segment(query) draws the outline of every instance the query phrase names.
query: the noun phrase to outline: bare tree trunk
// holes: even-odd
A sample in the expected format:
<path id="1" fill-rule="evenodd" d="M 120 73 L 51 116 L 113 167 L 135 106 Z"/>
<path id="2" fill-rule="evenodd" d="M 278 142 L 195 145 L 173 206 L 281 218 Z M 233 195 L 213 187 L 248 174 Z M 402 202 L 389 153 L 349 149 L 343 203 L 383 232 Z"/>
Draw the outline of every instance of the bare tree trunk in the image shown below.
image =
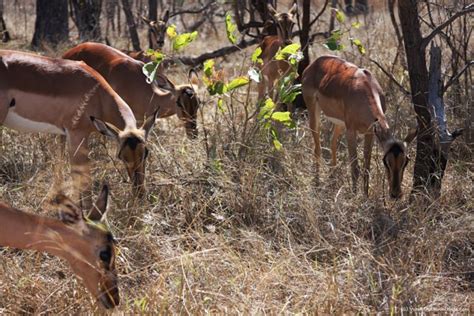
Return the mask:
<path id="1" fill-rule="evenodd" d="M 102 4 L 102 0 L 70 0 L 71 17 L 79 31 L 79 36 L 81 41 L 97 41 L 101 39 L 100 19 Z"/>
<path id="2" fill-rule="evenodd" d="M 149 0 L 149 6 L 148 19 L 152 21 L 156 21 L 158 20 L 157 16 L 158 6 L 157 0 Z"/>
<path id="3" fill-rule="evenodd" d="M 118 5 L 117 0 L 106 0 L 105 4 L 106 18 L 106 37 L 108 37 L 110 28 L 111 28 L 113 33 L 116 29 L 115 26 L 115 19 L 114 21 L 115 16 L 115 12 L 119 10 L 117 10 Z"/>
<path id="4" fill-rule="evenodd" d="M 32 41 L 32 48 L 40 48 L 43 43 L 48 44 L 56 47 L 59 43 L 67 41 L 69 36 L 68 23 L 68 5 L 67 0 L 37 0 L 36 5 L 36 15 L 35 30 Z"/>
<path id="5" fill-rule="evenodd" d="M 5 43 L 9 41 L 10 41 L 10 35 L 6 27 L 6 24 L 3 17 L 4 7 L 4 1 L 2 0 L 0 0 L 0 33 L 2 38 L 2 42 Z"/>
<path id="6" fill-rule="evenodd" d="M 449 145 L 460 132 L 450 135 L 447 131 L 444 112 L 444 104 L 442 100 L 443 86 L 440 78 L 441 52 L 434 52 L 431 60 L 431 79 L 426 66 L 425 49 L 427 42 L 432 38 L 431 34 L 423 39 L 421 32 L 418 13 L 417 0 L 399 0 L 399 17 L 401 25 L 410 81 L 412 100 L 416 114 L 418 125 L 417 145 L 413 184 L 413 192 L 425 191 L 435 198 L 440 194 L 442 179 L 447 161 L 447 154 L 442 154 L 442 150 L 439 139 L 451 138 Z M 436 134 L 437 126 L 441 133 Z M 434 119 L 438 119 L 438 124 L 436 124 Z"/>
<path id="7" fill-rule="evenodd" d="M 121 0 L 127 23 L 132 43 L 133 49 L 136 51 L 141 51 L 139 39 L 133 15 L 131 11 L 131 9 L 130 4 L 128 0 Z"/>
<path id="8" fill-rule="evenodd" d="M 297 78 L 295 83 L 300 83 L 300 79 L 303 72 L 310 63 L 309 48 L 309 35 L 311 27 L 310 24 L 310 20 L 311 0 L 303 0 L 302 13 L 302 28 L 300 34 L 300 42 L 304 58 L 300 62 L 298 66 L 298 71 L 299 77 Z M 301 94 L 296 97 L 294 104 L 296 108 L 306 108 L 302 94 Z"/>

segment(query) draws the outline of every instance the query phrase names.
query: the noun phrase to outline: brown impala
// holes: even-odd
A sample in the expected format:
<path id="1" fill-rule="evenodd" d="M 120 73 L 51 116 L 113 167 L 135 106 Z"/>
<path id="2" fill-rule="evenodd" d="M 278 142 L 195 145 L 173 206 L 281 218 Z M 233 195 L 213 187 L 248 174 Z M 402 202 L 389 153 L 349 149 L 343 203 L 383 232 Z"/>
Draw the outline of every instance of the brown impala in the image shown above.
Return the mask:
<path id="1" fill-rule="evenodd" d="M 353 189 L 356 190 L 358 177 L 360 172 L 357 160 L 357 133 L 364 134 L 364 145 L 365 171 L 363 175 L 364 194 L 368 194 L 370 163 L 374 132 L 384 154 L 383 161 L 389 181 L 390 196 L 397 199 L 402 195 L 401 186 L 404 171 L 409 160 L 406 153 L 407 149 L 407 143 L 414 139 L 415 133 L 408 135 L 404 142 L 396 140 L 393 136 L 384 113 L 386 108 L 384 94 L 379 84 L 370 72 L 335 56 L 321 56 L 305 69 L 302 76 L 302 89 L 305 102 L 309 112 L 310 128 L 314 137 L 317 175 L 319 177 L 319 162 L 321 153 L 320 138 L 320 110 L 324 113 L 329 120 L 334 123 L 334 130 L 331 143 L 332 159 L 332 164 L 336 165 L 337 140 L 346 128 L 346 133 L 353 184 Z"/>
<path id="2" fill-rule="evenodd" d="M 261 68 L 262 77 L 261 81 L 258 85 L 258 97 L 260 101 L 265 95 L 267 93 L 273 94 L 273 88 L 276 80 L 286 74 L 290 70 L 290 66 L 286 60 L 272 60 L 280 48 L 292 43 L 292 30 L 295 23 L 294 16 L 297 11 L 297 4 L 295 3 L 288 13 L 278 13 L 271 4 L 267 5 L 269 12 L 273 19 L 277 29 L 277 35 L 266 36 L 260 44 L 262 50 L 261 57 L 263 61 Z"/>
<path id="3" fill-rule="evenodd" d="M 2 226 L 0 230 L 0 245 L 8 247 L 23 249 L 31 249 L 51 254 L 65 259 L 70 265 L 75 274 L 82 279 L 86 287 L 99 302 L 106 308 L 113 308 L 119 304 L 119 292 L 117 286 L 117 274 L 115 266 L 115 259 L 114 238 L 102 222 L 103 215 L 106 211 L 108 192 L 108 187 L 104 185 L 93 210 L 88 218 L 84 218 L 82 210 L 63 194 L 58 194 L 52 201 L 53 206 L 58 209 L 61 220 L 30 214 L 13 208 L 0 202 L 0 222 Z"/>
<path id="4" fill-rule="evenodd" d="M 163 118 L 176 114 L 185 124 L 186 132 L 189 137 L 197 137 L 197 113 L 199 105 L 199 101 L 196 93 L 192 85 L 188 84 L 180 85 L 175 85 L 163 75 L 158 75 L 156 80 L 150 84 L 146 83 L 146 78 L 142 72 L 143 62 L 134 59 L 128 56 L 116 49 L 103 44 L 90 42 L 81 44 L 67 51 L 63 56 L 63 58 L 83 61 L 96 70 L 105 78 L 112 87 L 130 106 L 135 116 L 139 120 L 149 116 L 153 113 L 158 110 L 157 117 Z"/>
<path id="5" fill-rule="evenodd" d="M 116 140 L 118 144 L 118 156 L 125 164 L 128 173 L 133 182 L 133 192 L 140 194 L 144 192 L 144 179 L 147 135 L 156 120 L 152 114 L 139 129 L 132 111 L 123 99 L 114 91 L 100 74 L 82 62 L 50 58 L 22 52 L 0 50 L 0 124 L 19 131 L 52 133 L 66 136 L 71 162 L 71 170 L 74 183 L 80 194 L 87 190 L 89 181 L 88 140 L 90 134 L 96 130 Z"/>

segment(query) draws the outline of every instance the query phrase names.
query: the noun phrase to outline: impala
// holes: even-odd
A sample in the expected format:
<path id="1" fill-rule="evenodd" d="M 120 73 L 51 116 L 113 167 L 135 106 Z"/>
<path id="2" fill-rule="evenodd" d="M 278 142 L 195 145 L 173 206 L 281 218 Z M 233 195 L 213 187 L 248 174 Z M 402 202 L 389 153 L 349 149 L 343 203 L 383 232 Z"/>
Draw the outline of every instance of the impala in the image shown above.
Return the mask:
<path id="1" fill-rule="evenodd" d="M 162 50 L 164 45 L 166 32 L 168 26 L 169 14 L 169 10 L 166 10 L 163 16 L 160 20 L 156 21 L 150 20 L 142 15 L 142 20 L 149 26 L 148 32 L 149 48 L 155 50 Z M 151 61 L 144 51 L 132 51 L 130 52 L 126 52 L 126 54 L 135 59 L 145 62 Z M 160 73 L 164 69 L 160 66 Z"/>
<path id="2" fill-rule="evenodd" d="M 89 182 L 88 139 L 90 134 L 97 130 L 101 133 L 114 139 L 118 144 L 118 158 L 124 162 L 128 173 L 133 183 L 133 193 L 141 195 L 144 191 L 144 175 L 147 150 L 145 145 L 148 133 L 155 121 L 154 115 L 149 116 L 138 129 L 133 113 L 125 101 L 114 91 L 100 74 L 82 62 L 50 58 L 22 52 L 0 50 L 0 124 L 23 132 L 43 132 L 63 135 L 67 138 L 73 181 L 82 201 L 89 202 L 85 193 Z"/>
<path id="3" fill-rule="evenodd" d="M 273 60 L 274 57 L 280 48 L 281 48 L 292 43 L 292 30 L 295 23 L 294 17 L 297 11 L 297 4 L 295 3 L 288 13 L 278 13 L 271 4 L 266 5 L 277 29 L 277 35 L 266 36 L 260 44 L 262 50 L 261 57 L 263 61 L 261 68 L 262 79 L 258 86 L 258 97 L 260 101 L 267 93 L 272 93 L 275 81 L 289 72 L 290 66 L 286 60 Z"/>
<path id="4" fill-rule="evenodd" d="M 83 280 L 86 287 L 99 302 L 106 308 L 113 308 L 119 304 L 119 292 L 117 286 L 117 273 L 115 267 L 115 259 L 114 238 L 103 223 L 103 216 L 106 212 L 108 193 L 108 186 L 104 185 L 95 205 L 88 218 L 84 217 L 82 210 L 63 194 L 59 193 L 52 201 L 52 206 L 59 210 L 60 220 L 27 213 L 11 207 L 0 202 L 0 222 L 3 226 L 0 230 L 0 246 L 35 250 L 63 258 L 67 261 L 76 275 Z"/>
<path id="5" fill-rule="evenodd" d="M 302 88 L 304 100 L 309 112 L 309 122 L 315 145 L 314 153 L 316 160 L 316 173 L 319 178 L 319 162 L 321 153 L 320 138 L 320 114 L 321 110 L 334 125 L 334 129 L 331 143 L 332 165 L 336 164 L 337 141 L 345 128 L 346 133 L 353 185 L 355 192 L 360 171 L 357 160 L 357 133 L 364 134 L 364 147 L 365 171 L 363 175 L 364 194 L 368 194 L 370 164 L 374 133 L 383 152 L 383 162 L 387 173 L 390 194 L 391 198 L 398 198 L 402 195 L 401 185 L 404 171 L 409 160 L 407 154 L 407 145 L 414 137 L 416 133 L 410 133 L 404 142 L 396 140 L 393 136 L 384 113 L 386 109 L 384 94 L 378 82 L 368 70 L 359 68 L 355 65 L 335 56 L 321 56 L 305 69 L 302 75 Z"/>
<path id="6" fill-rule="evenodd" d="M 83 43 L 67 51 L 63 56 L 63 58 L 83 61 L 96 70 L 106 79 L 111 86 L 130 106 L 137 119 L 148 117 L 153 113 L 157 111 L 157 117 L 163 118 L 176 114 L 185 124 L 186 132 L 189 137 L 197 137 L 197 113 L 199 106 L 199 100 L 192 84 L 175 85 L 165 76 L 161 74 L 157 75 L 156 80 L 150 84 L 147 83 L 142 71 L 143 66 L 143 62 L 135 60 L 116 49 L 106 45 L 98 43 Z"/>

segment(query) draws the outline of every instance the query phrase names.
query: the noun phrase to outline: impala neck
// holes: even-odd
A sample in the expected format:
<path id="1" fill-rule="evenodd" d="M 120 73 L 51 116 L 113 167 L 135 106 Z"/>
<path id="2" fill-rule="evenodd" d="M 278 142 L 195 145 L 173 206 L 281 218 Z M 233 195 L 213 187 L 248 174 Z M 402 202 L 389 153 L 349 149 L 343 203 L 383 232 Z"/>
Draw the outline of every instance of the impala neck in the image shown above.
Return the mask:
<path id="1" fill-rule="evenodd" d="M 30 214 L 11 208 L 4 204 L 0 204 L 0 223 L 2 223 L 2 228 L 0 231 L 0 245 L 21 249 L 31 249 L 49 253 L 53 255 L 67 259 L 71 258 L 72 253 L 72 249 L 69 245 L 68 241 L 72 239 L 76 239 L 80 236 L 73 230 L 60 221 L 55 219 Z"/>
<path id="2" fill-rule="evenodd" d="M 128 104 L 110 87 L 104 87 L 99 93 L 101 103 L 103 107 L 110 107 L 112 111 L 110 112 L 114 114 L 110 117 L 104 117 L 104 119 L 118 127 L 124 129 L 137 127 L 137 123 L 134 115 Z"/>

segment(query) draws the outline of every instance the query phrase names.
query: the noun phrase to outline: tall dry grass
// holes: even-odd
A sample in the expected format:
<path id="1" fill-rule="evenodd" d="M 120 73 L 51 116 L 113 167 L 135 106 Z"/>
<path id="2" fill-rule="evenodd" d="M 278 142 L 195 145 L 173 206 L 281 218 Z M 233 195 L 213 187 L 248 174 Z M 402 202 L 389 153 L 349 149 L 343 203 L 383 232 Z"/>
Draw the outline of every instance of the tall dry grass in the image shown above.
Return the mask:
<path id="1" fill-rule="evenodd" d="M 276 156 L 265 137 L 257 133 L 245 144 L 239 138 L 245 106 L 255 107 L 255 87 L 251 86 L 252 96 L 249 104 L 235 103 L 235 115 L 229 121 L 230 113 L 216 112 L 216 100 L 199 91 L 203 102 L 199 140 L 189 141 L 177 119 L 160 120 L 150 139 L 150 156 L 147 170 L 148 194 L 144 201 L 130 200 L 130 188 L 121 165 L 114 160 L 115 146 L 98 136 L 93 142 L 94 151 L 91 155 L 95 185 L 107 180 L 111 185 L 112 197 L 107 221 L 118 242 L 118 266 L 122 301 L 116 313 L 174 313 L 193 314 L 216 313 L 274 314 L 281 313 L 407 313 L 433 311 L 468 313 L 473 311 L 473 176 L 472 150 L 461 140 L 455 143 L 446 174 L 441 198 L 435 201 L 401 199 L 395 202 L 386 198 L 386 185 L 380 150 L 374 146 L 369 198 L 351 192 L 345 140 L 339 146 L 338 167 L 323 167 L 320 187 L 314 187 L 312 141 L 303 120 L 298 131 L 284 136 L 284 150 Z M 99 308 L 64 262 L 48 255 L 0 248 L 0 313 L 46 314 L 99 312 Z M 0 167 L 0 199 L 24 210 L 49 215 L 44 199 L 50 189 L 54 158 L 52 137 L 18 133 L 2 127 Z M 389 66 L 396 51 L 393 33 L 386 11 L 371 14 L 356 34 L 365 44 L 371 57 Z M 403 135 L 415 121 L 410 101 L 369 62 L 349 49 L 344 57 L 373 70 L 387 93 L 389 119 L 398 135 Z M 251 50 L 228 57 L 220 65 L 231 78 L 243 69 Z M 223 44 L 225 37 L 213 38 L 201 36 L 189 51 L 201 52 Z M 411 162 L 405 175 L 404 192 L 409 193 L 413 166 Z M 26 49 L 25 41 L 19 36 L 9 47 Z M 177 80 L 182 80 L 185 70 L 177 67 L 170 75 Z M 323 146 L 327 146 L 331 126 L 325 121 Z M 316 42 L 312 48 L 313 57 L 327 52 Z M 399 66 L 393 74 L 402 81 L 408 80 Z M 238 92 L 236 100 L 245 100 L 245 92 Z M 461 116 L 449 123 L 455 125 L 463 122 Z M 68 179 L 68 167 L 65 163 L 64 178 Z"/>

